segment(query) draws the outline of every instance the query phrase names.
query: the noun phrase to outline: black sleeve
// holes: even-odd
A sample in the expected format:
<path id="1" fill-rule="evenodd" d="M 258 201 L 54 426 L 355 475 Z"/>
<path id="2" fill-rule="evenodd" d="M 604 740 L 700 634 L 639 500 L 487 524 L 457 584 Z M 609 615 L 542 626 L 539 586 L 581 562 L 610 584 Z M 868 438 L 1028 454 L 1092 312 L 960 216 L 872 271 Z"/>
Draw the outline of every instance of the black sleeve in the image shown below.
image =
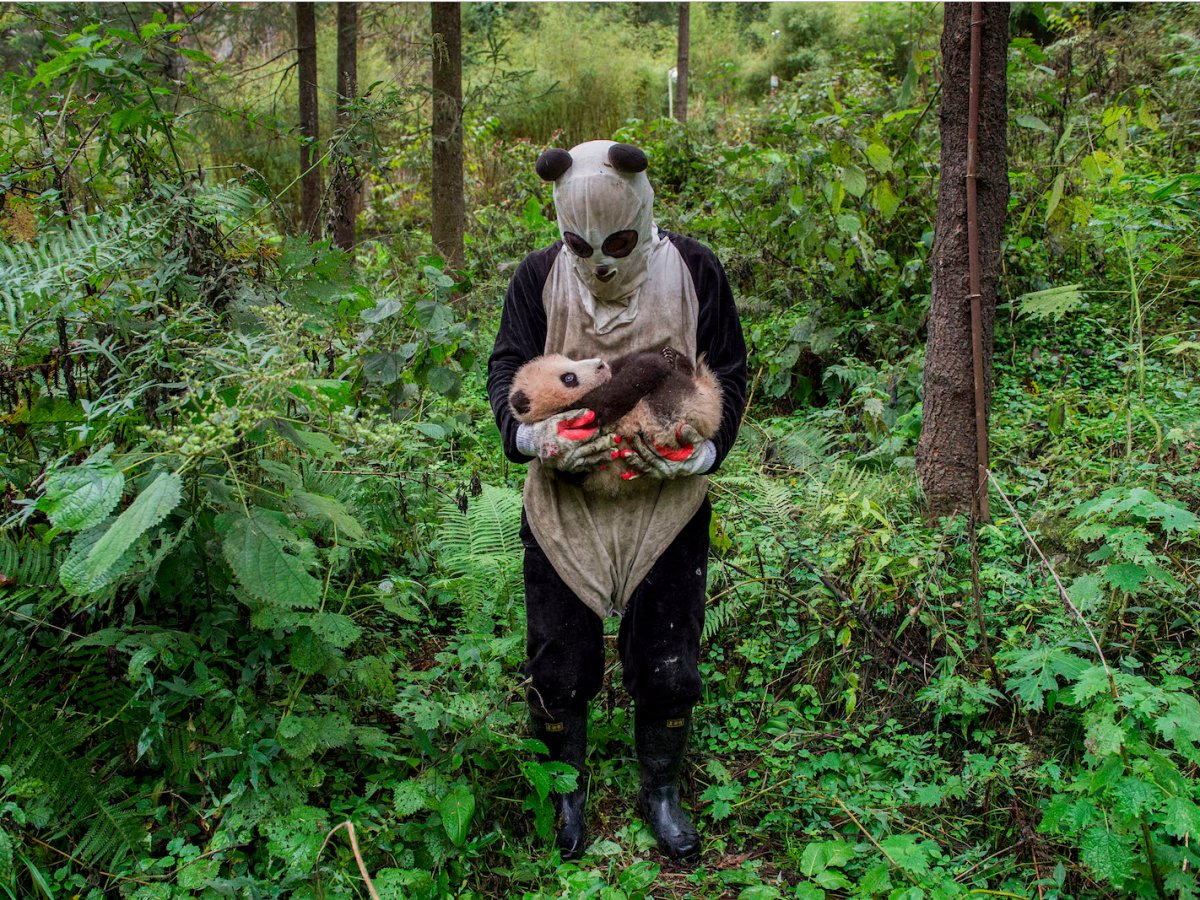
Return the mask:
<path id="1" fill-rule="evenodd" d="M 524 259 L 512 277 L 505 298 L 499 330 L 488 362 L 487 389 L 489 401 L 501 435 L 504 454 L 513 462 L 524 463 L 533 458 L 519 452 L 516 445 L 516 434 L 519 423 L 512 414 L 508 401 L 511 383 L 516 372 L 525 362 L 544 353 L 547 326 L 542 294 L 550 270 L 562 246 L 561 241 L 545 249 L 531 254 Z"/>
<path id="2" fill-rule="evenodd" d="M 730 451 L 736 438 L 747 402 L 747 353 L 739 316 L 727 278 L 719 261 L 712 251 L 695 240 L 669 233 L 671 240 L 682 256 L 692 276 L 698 299 L 697 353 L 705 355 L 707 363 L 718 379 L 723 389 L 722 424 L 713 439 L 716 450 L 716 460 L 711 471 L 715 471 Z"/>

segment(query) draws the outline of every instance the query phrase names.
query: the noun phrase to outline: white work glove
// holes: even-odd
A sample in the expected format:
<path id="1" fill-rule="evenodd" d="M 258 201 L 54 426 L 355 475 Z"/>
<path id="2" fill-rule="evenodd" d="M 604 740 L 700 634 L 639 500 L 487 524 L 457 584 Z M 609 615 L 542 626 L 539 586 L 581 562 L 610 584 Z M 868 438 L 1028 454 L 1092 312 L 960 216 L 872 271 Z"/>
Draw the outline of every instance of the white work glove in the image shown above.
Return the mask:
<path id="1" fill-rule="evenodd" d="M 611 459 L 612 441 L 608 436 L 600 437 L 600 429 L 590 424 L 596 419 L 593 410 L 577 409 L 553 416 L 536 423 L 519 425 L 516 438 L 517 448 L 524 454 L 537 457 L 546 465 L 563 472 L 572 473 L 590 471 Z"/>
<path id="2" fill-rule="evenodd" d="M 632 468 L 640 471 L 642 475 L 654 478 L 667 479 L 706 473 L 712 469 L 716 460 L 716 447 L 712 441 L 703 439 L 695 429 L 685 424 L 678 430 L 679 446 L 675 448 L 657 448 L 642 434 L 632 435 L 629 445 L 633 452 L 626 457 L 627 464 Z"/>

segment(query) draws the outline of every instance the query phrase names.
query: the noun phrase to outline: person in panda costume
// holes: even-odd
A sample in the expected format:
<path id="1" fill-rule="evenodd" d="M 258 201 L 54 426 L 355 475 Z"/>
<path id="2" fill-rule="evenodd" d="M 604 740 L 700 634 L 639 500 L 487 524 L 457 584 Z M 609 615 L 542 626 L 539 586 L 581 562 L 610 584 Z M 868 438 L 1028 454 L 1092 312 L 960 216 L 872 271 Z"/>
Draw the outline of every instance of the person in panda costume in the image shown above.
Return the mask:
<path id="1" fill-rule="evenodd" d="M 697 241 L 656 228 L 647 157 L 638 147 L 595 140 L 570 149 L 547 149 L 536 162 L 537 173 L 552 184 L 561 240 L 524 258 L 511 280 L 488 370 L 488 394 L 508 459 L 528 465 L 521 528 L 527 620 L 527 698 L 536 737 L 546 745 L 551 759 L 570 764 L 579 774 L 576 791 L 556 796 L 558 819 L 556 842 L 564 858 L 578 858 L 585 847 L 587 706 L 601 688 L 604 669 L 603 619 L 621 616 L 618 641 L 624 683 L 634 701 L 634 736 L 641 777 L 638 807 L 666 855 L 688 859 L 699 853 L 700 838 L 680 803 L 679 785 L 692 711 L 701 694 L 698 658 L 704 616 L 710 515 L 706 476 L 719 466 L 735 440 L 746 402 L 746 348 L 732 293 L 716 255 Z M 685 426 L 679 438 L 694 448 L 684 459 L 641 438 L 615 443 L 612 433 L 578 426 L 583 410 L 571 410 L 532 424 L 519 422 L 508 402 L 514 376 L 525 362 L 545 354 L 610 361 L 625 354 L 669 347 L 695 363 L 701 356 L 720 384 L 721 416 L 717 433 L 707 441 Z M 616 456 L 636 471 L 616 498 L 583 490 L 573 475 L 594 471 Z"/>

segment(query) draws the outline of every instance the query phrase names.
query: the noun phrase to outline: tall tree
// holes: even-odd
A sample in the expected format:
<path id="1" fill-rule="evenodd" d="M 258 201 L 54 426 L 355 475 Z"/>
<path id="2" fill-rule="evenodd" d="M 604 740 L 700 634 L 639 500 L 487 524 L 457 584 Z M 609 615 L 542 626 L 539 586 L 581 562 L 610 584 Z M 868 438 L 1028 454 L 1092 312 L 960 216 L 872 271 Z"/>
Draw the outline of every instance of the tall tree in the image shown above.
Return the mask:
<path id="1" fill-rule="evenodd" d="M 672 113 L 677 122 L 686 123 L 687 117 L 690 38 L 690 2 L 679 2 L 677 44 L 677 81 Z"/>
<path id="2" fill-rule="evenodd" d="M 342 2 L 337 5 L 337 95 L 336 125 L 340 141 L 334 153 L 334 169 L 332 179 L 331 229 L 335 245 L 347 251 L 353 251 L 355 244 L 355 224 L 360 196 L 357 169 L 357 148 L 353 130 L 351 111 L 356 95 L 357 59 L 358 4 L 354 2 Z"/>
<path id="3" fill-rule="evenodd" d="M 944 29 L 941 42 L 943 64 L 940 112 L 941 162 L 932 261 L 932 294 L 924 375 L 923 422 L 917 449 L 917 471 L 931 518 L 962 512 L 986 514 L 986 487 L 980 470 L 987 465 L 987 412 L 991 401 L 993 334 L 1001 244 L 1009 189 L 1006 158 L 1006 60 L 1009 4 L 951 2 L 944 5 Z M 972 65 L 972 25 L 975 21 L 975 61 Z M 977 304 L 977 329 L 972 330 L 973 304 Z"/>
<path id="4" fill-rule="evenodd" d="M 464 263 L 463 235 L 465 214 L 463 172 L 463 139 L 461 71 L 461 10 L 459 2 L 432 2 L 431 6 L 433 45 L 432 80 L 433 106 L 432 141 L 432 237 L 435 248 L 444 258 L 448 268 L 461 268 Z"/>
<path id="5" fill-rule="evenodd" d="M 301 212 L 302 226 L 315 240 L 322 235 L 319 214 L 322 192 L 322 183 L 319 162 L 321 155 L 318 148 L 317 45 L 316 40 L 315 6 L 310 2 L 295 3 L 299 80 L 299 110 L 301 135 L 300 160 Z"/>

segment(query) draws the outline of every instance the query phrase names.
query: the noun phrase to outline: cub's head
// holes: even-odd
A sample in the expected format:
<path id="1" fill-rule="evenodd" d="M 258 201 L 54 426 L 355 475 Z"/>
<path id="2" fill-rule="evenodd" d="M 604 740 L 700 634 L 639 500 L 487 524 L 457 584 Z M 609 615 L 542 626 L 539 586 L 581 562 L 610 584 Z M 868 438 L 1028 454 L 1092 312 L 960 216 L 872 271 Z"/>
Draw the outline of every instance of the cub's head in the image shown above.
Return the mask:
<path id="1" fill-rule="evenodd" d="M 602 359 L 572 360 L 562 354 L 550 354 L 530 360 L 517 371 L 510 390 L 509 402 L 515 416 L 522 423 L 538 422 L 558 413 L 578 408 L 583 397 L 611 377 L 611 369 Z"/>

